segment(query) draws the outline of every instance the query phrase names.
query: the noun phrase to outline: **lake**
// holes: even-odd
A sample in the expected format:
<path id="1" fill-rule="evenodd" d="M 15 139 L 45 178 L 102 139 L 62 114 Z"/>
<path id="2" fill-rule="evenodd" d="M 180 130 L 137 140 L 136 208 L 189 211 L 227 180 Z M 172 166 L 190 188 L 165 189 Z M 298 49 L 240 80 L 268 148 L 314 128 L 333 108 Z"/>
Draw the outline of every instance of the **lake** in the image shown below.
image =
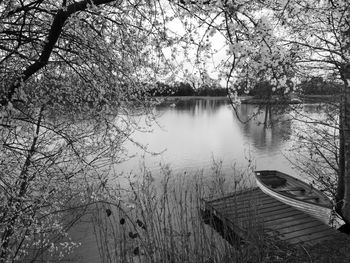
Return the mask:
<path id="1" fill-rule="evenodd" d="M 255 164 L 257 169 L 276 169 L 286 172 L 291 172 L 291 165 L 284 156 L 290 142 L 292 122 L 288 113 L 280 113 L 271 117 L 277 120 L 270 125 L 264 128 L 265 111 L 256 105 L 241 104 L 235 114 L 228 100 L 212 98 L 208 99 L 194 99 L 178 101 L 170 106 L 160 106 L 155 109 L 155 113 L 158 117 L 156 122 L 149 127 L 149 132 L 135 132 L 133 139 L 147 147 L 147 152 L 131 143 L 127 143 L 126 148 L 130 155 L 136 156 L 115 168 L 121 171 L 138 173 L 140 164 L 143 160 L 148 169 L 155 173 L 159 170 L 159 164 L 169 164 L 171 169 L 175 172 L 203 170 L 205 174 L 209 172 L 214 160 L 222 161 L 223 171 L 229 173 L 233 165 L 246 166 L 249 160 Z M 245 123 L 250 117 L 251 120 Z M 162 153 L 156 155 L 153 153 Z"/>
<path id="2" fill-rule="evenodd" d="M 288 151 L 293 142 L 294 134 L 300 123 L 292 119 L 293 113 L 291 107 L 297 107 L 303 113 L 317 118 L 321 114 L 319 105 L 302 105 L 298 106 L 278 105 L 272 107 L 270 115 L 272 122 L 264 125 L 266 108 L 255 105 L 242 104 L 237 109 L 237 113 L 233 110 L 227 99 L 210 98 L 206 99 L 193 99 L 177 100 L 173 103 L 154 108 L 154 113 L 157 117 L 156 121 L 147 126 L 148 132 L 136 131 L 132 136 L 132 140 L 140 143 L 144 147 L 140 147 L 129 141 L 125 143 L 124 148 L 134 157 L 120 164 L 114 165 L 114 172 L 127 175 L 131 173 L 139 175 L 142 162 L 150 170 L 155 178 L 160 174 L 160 164 L 168 164 L 175 175 L 187 172 L 188 176 L 201 170 L 206 177 L 211 177 L 213 160 L 217 162 L 222 161 L 222 171 L 228 176 L 233 174 L 232 166 L 246 168 L 250 162 L 257 169 L 274 169 L 297 175 L 292 166 L 285 156 L 293 157 Z M 91 231 L 84 228 L 76 228 L 73 238 L 77 238 L 84 244 L 75 252 L 79 262 L 98 262 L 98 253 L 95 242 L 95 238 Z M 138 121 L 139 126 L 145 126 L 145 119 L 141 116 Z"/>

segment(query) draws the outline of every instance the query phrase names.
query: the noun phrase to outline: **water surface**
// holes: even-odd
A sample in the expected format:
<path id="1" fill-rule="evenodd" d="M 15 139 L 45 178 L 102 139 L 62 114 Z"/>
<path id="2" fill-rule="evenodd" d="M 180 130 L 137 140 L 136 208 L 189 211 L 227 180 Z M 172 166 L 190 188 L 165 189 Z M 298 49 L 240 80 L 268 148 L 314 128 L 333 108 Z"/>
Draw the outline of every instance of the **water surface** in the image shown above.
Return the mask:
<path id="1" fill-rule="evenodd" d="M 289 142 L 291 131 L 291 121 L 288 117 L 288 113 L 273 113 L 272 117 L 277 121 L 264 127 L 265 110 L 255 105 L 240 105 L 236 114 L 227 100 L 223 99 L 195 99 L 191 100 L 178 101 L 175 107 L 165 106 L 156 108 L 157 122 L 150 127 L 150 132 L 136 132 L 132 138 L 146 146 L 150 154 L 129 142 L 126 147 L 131 155 L 137 155 L 134 158 L 118 166 L 116 170 L 137 173 L 141 162 L 145 162 L 146 167 L 155 172 L 159 169 L 159 164 L 169 164 L 172 170 L 176 172 L 202 170 L 208 172 L 213 163 L 213 159 L 223 162 L 223 168 L 225 172 L 231 172 L 231 167 L 235 164 L 239 166 L 246 166 L 249 160 L 255 163 L 257 169 L 276 169 L 286 172 L 291 172 L 291 166 L 284 156 Z M 260 109 L 261 113 L 255 116 Z M 162 153 L 157 155 L 151 153 Z"/>

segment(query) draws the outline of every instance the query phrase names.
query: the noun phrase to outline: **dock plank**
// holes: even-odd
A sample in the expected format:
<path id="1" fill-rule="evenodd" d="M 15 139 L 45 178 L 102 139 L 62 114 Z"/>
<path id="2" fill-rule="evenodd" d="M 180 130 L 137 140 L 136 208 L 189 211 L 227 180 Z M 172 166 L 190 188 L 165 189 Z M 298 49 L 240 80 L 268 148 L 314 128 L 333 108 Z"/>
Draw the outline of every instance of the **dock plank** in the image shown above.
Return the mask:
<path id="1" fill-rule="evenodd" d="M 224 221 L 228 220 L 231 225 L 235 225 L 240 229 L 247 230 L 255 225 L 264 229 L 265 232 L 275 235 L 280 239 L 292 244 L 304 244 L 313 245 L 328 239 L 338 238 L 342 234 L 334 229 L 315 218 L 307 214 L 277 200 L 272 197 L 267 195 L 258 188 L 257 188 L 244 192 L 244 191 L 213 200 L 207 200 L 205 203 L 218 213 Z"/>
<path id="2" fill-rule="evenodd" d="M 292 221 L 290 220 L 280 221 L 278 225 L 276 225 L 272 220 L 272 224 L 270 224 L 266 223 L 265 226 L 267 228 L 272 228 L 275 230 L 282 231 L 286 231 L 295 227 L 299 228 L 297 229 L 301 229 L 305 226 L 312 225 L 316 225 L 323 224 L 323 223 L 319 221 L 315 221 L 314 219 L 307 215 L 300 215 L 297 219 Z M 283 229 L 287 229 L 288 230 L 283 230 Z"/>
<path id="3" fill-rule="evenodd" d="M 299 238 L 307 237 L 311 237 L 312 235 L 317 234 L 321 232 L 328 235 L 329 234 L 333 234 L 334 232 L 325 225 L 321 224 L 322 225 L 317 225 L 309 227 L 304 226 L 301 228 L 294 227 L 290 229 L 283 229 L 287 232 L 284 232 L 282 228 L 277 232 L 279 232 L 281 237 L 285 240 L 287 240 L 298 237 Z"/>
<path id="4" fill-rule="evenodd" d="M 242 201 L 252 200 L 260 198 L 266 198 L 266 194 L 264 194 L 261 190 L 257 189 L 255 189 L 245 193 L 235 194 L 229 195 L 225 197 L 212 200 L 209 202 L 213 205 L 223 202 L 228 202 L 237 201 L 244 200 Z"/>
<path id="5" fill-rule="evenodd" d="M 265 197 L 257 199 L 258 198 L 249 198 L 245 200 L 238 200 L 232 199 L 225 202 L 223 201 L 219 203 L 209 203 L 212 205 L 217 209 L 223 210 L 228 209 L 233 209 L 237 210 L 251 206 L 267 207 L 270 206 L 282 205 L 282 203 L 270 197 L 265 195 Z"/>
<path id="6" fill-rule="evenodd" d="M 224 207 L 235 206 L 239 206 L 249 204 L 254 204 L 261 203 L 272 202 L 275 200 L 272 200 L 268 197 L 258 197 L 260 198 L 254 197 L 248 197 L 245 199 L 241 199 L 243 198 L 238 199 L 234 198 L 230 198 L 230 200 L 220 201 L 221 202 L 212 203 L 210 204 L 218 208 Z"/>
<path id="7" fill-rule="evenodd" d="M 251 211 L 247 209 L 246 210 L 232 211 L 225 211 L 222 213 L 228 217 L 234 216 L 232 217 L 236 218 L 244 218 L 247 213 L 253 214 L 252 215 L 261 218 L 259 217 L 271 216 L 282 215 L 290 212 L 295 211 L 295 210 L 285 206 L 274 206 L 276 207 L 271 207 L 264 209 L 251 210 Z"/>
<path id="8" fill-rule="evenodd" d="M 255 203 L 246 203 L 238 205 L 230 205 L 217 207 L 217 209 L 219 209 L 228 215 L 232 213 L 236 214 L 240 214 L 242 211 L 246 211 L 248 209 L 252 210 L 253 209 L 258 209 L 259 212 L 262 213 L 265 211 L 272 211 L 278 209 L 276 208 L 284 209 L 282 208 L 287 208 L 289 207 L 284 205 L 279 202 L 273 201 L 275 202 Z"/>

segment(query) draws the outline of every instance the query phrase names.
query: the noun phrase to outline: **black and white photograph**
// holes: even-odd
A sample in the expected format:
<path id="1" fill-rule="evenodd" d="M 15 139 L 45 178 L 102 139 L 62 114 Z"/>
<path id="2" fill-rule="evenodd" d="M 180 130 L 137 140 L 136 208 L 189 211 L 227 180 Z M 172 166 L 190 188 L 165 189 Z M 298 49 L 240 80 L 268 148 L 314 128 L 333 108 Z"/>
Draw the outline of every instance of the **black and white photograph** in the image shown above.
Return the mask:
<path id="1" fill-rule="evenodd" d="M 0 263 L 278 263 L 350 263 L 350 0 L 0 0 Z"/>

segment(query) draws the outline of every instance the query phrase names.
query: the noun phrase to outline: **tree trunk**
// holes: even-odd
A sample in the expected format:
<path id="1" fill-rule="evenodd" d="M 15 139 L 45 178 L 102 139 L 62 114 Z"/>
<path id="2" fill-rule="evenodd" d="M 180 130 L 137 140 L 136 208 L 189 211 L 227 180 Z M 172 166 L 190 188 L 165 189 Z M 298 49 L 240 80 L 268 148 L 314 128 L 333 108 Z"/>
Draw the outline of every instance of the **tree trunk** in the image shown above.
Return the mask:
<path id="1" fill-rule="evenodd" d="M 344 220 L 350 225 L 350 84 L 349 86 L 350 78 L 347 74 L 343 74 L 347 77 L 344 78 L 345 82 L 344 101 L 344 118 L 343 116 L 344 121 L 343 126 L 344 156 L 345 160 L 344 161 L 345 165 L 344 174 L 344 194 L 342 210 L 342 215 Z"/>
<path id="2" fill-rule="evenodd" d="M 342 95 L 340 104 L 339 129 L 339 157 L 338 161 L 339 165 L 338 173 L 337 188 L 335 200 L 336 200 L 336 204 L 335 208 L 336 212 L 340 215 L 342 214 L 342 210 L 344 194 L 344 185 L 345 163 L 345 157 L 344 130 L 344 114 L 345 108 L 344 110 L 345 100 L 345 90 Z M 344 88 L 346 88 L 345 85 Z"/>

